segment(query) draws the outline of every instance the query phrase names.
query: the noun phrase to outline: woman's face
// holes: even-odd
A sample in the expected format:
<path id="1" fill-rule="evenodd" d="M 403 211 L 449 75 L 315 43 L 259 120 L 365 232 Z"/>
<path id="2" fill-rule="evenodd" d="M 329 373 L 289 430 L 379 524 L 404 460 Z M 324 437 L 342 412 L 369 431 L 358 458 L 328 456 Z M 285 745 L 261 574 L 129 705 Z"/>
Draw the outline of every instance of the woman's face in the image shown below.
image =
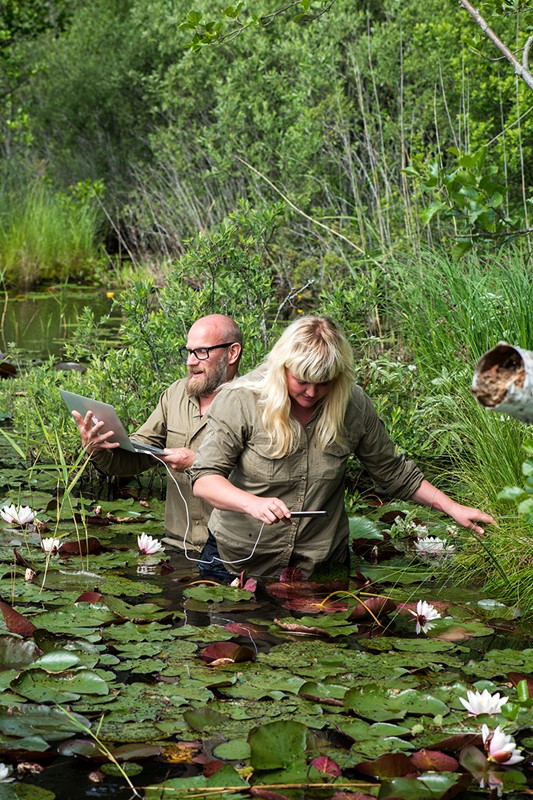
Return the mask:
<path id="1" fill-rule="evenodd" d="M 327 393 L 331 386 L 331 381 L 320 383 L 313 383 L 301 381 L 297 378 L 286 367 L 285 370 L 288 393 L 293 403 L 304 409 L 313 409 L 317 404 Z"/>

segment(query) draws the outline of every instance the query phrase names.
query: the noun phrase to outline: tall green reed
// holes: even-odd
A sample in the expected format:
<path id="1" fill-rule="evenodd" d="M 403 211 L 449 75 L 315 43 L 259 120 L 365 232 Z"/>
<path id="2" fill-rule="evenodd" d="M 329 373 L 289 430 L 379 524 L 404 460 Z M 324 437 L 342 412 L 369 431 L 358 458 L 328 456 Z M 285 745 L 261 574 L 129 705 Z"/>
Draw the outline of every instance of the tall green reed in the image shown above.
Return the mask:
<path id="1" fill-rule="evenodd" d="M 473 540 L 453 562 L 456 580 L 478 580 L 508 599 L 520 598 L 529 606 L 533 606 L 533 590 L 523 578 L 529 568 L 529 584 L 533 586 L 533 534 L 513 507 L 496 497 L 504 486 L 519 483 L 527 427 L 502 415 L 480 407 L 470 392 L 474 369 L 479 357 L 501 340 L 529 349 L 533 340 L 533 289 L 523 253 L 517 248 L 482 258 L 470 257 L 459 265 L 445 254 L 436 252 L 422 254 L 416 261 L 407 259 L 394 263 L 392 271 L 390 309 L 399 338 L 418 367 L 419 390 L 424 402 L 436 405 L 439 411 L 439 426 L 443 432 L 454 431 L 454 443 L 448 467 L 437 479 L 450 487 L 455 496 L 494 514 L 499 524 L 489 527 L 487 542 L 492 558 Z"/>
<path id="2" fill-rule="evenodd" d="M 41 179 L 33 180 L 5 181 L 0 188 L 0 261 L 2 265 L 4 282 L 20 288 L 27 288 L 41 281 L 78 279 L 88 273 L 91 264 L 98 256 L 98 236 L 101 225 L 101 211 L 89 200 L 75 197 L 55 191 Z"/>

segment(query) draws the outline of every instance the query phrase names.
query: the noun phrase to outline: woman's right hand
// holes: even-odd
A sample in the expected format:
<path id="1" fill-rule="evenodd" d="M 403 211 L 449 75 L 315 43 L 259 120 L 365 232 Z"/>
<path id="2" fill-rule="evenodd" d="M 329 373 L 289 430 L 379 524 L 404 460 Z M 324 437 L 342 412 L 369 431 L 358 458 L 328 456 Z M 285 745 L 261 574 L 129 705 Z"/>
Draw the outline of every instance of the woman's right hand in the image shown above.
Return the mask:
<path id="1" fill-rule="evenodd" d="M 79 429 L 83 447 L 90 453 L 94 453 L 106 449 L 114 449 L 120 446 L 118 442 L 111 442 L 108 440 L 114 436 L 114 431 L 108 431 L 105 433 L 101 433 L 104 426 L 104 422 L 100 421 L 93 425 L 93 412 L 88 410 L 84 418 L 78 411 L 72 411 L 72 415 Z"/>
<path id="2" fill-rule="evenodd" d="M 266 524 L 271 525 L 281 521 L 290 522 L 290 512 L 286 505 L 281 499 L 274 497 L 258 497 L 254 495 L 249 495 L 249 507 L 244 510 L 258 520 Z"/>

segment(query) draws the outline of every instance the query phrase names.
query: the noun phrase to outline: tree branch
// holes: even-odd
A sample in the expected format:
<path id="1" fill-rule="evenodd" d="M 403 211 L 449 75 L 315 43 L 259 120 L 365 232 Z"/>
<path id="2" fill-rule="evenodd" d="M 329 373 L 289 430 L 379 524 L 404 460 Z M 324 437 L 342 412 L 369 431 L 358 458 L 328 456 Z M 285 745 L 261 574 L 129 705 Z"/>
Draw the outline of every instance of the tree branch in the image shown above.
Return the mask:
<path id="1" fill-rule="evenodd" d="M 321 227 L 330 233 L 340 238 L 354 249 L 363 254 L 365 251 L 341 233 L 333 229 L 308 215 L 301 209 L 294 204 L 287 196 L 283 194 L 279 188 L 262 173 L 239 156 L 234 157 L 262 179 L 295 211 L 314 225 Z"/>
<path id="2" fill-rule="evenodd" d="M 492 29 L 477 9 L 472 6 L 468 0 L 459 0 L 462 7 L 467 11 L 489 39 L 500 51 L 512 65 L 516 74 L 527 84 L 529 88 L 533 89 L 533 76 L 527 65 L 528 55 L 532 37 L 529 38 L 524 51 L 523 63 L 521 64 L 510 50 Z"/>

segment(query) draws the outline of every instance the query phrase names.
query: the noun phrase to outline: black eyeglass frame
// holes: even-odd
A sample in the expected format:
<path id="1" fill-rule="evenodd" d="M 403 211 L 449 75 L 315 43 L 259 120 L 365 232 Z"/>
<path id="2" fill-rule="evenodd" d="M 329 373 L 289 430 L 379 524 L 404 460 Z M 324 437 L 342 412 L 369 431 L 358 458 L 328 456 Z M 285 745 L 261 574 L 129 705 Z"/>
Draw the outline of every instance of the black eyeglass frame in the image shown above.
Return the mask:
<path id="1" fill-rule="evenodd" d="M 216 345 L 189 349 L 185 346 L 180 347 L 179 350 L 180 356 L 186 361 L 190 355 L 194 355 L 195 358 L 199 360 L 206 360 L 209 358 L 209 354 L 212 350 L 230 347 L 237 342 L 228 342 Z M 205 355 L 198 355 L 199 352 L 205 353 Z"/>

